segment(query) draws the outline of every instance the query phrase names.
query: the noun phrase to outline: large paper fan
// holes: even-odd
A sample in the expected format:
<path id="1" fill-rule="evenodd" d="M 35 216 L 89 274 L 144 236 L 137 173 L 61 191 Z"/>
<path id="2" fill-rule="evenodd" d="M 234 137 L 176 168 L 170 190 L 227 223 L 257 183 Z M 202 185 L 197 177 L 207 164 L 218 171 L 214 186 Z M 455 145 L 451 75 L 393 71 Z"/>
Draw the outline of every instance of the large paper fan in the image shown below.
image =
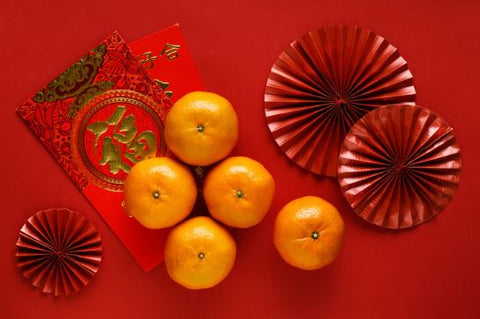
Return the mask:
<path id="1" fill-rule="evenodd" d="M 346 137 L 339 155 L 338 179 L 342 190 L 348 202 L 358 215 L 369 222 L 383 227 L 395 229 L 412 227 L 426 221 L 438 214 L 446 205 L 454 193 L 459 183 L 461 166 L 460 150 L 453 131 L 438 115 L 422 107 L 401 105 L 379 108 L 367 114 L 354 125 Z"/>
<path id="2" fill-rule="evenodd" d="M 64 209 L 49 209 L 37 213 L 30 217 L 20 231 L 17 243 L 17 264 L 23 276 L 31 281 L 32 285 L 39 288 L 42 292 L 57 295 L 67 295 L 79 291 L 81 287 L 87 285 L 90 279 L 97 273 L 102 257 L 102 244 L 100 235 L 93 225 L 79 213 Z"/>
<path id="3" fill-rule="evenodd" d="M 294 41 L 279 57 L 273 66 L 266 85 L 265 96 L 265 110 L 268 126 L 276 142 L 289 158 L 301 166 L 317 174 L 332 176 L 336 175 L 339 149 L 348 130 L 358 119 L 371 110 L 383 105 L 394 104 L 414 104 L 415 94 L 412 75 L 405 60 L 401 57 L 397 50 L 382 37 L 369 30 L 354 26 L 333 26 L 313 31 Z"/>

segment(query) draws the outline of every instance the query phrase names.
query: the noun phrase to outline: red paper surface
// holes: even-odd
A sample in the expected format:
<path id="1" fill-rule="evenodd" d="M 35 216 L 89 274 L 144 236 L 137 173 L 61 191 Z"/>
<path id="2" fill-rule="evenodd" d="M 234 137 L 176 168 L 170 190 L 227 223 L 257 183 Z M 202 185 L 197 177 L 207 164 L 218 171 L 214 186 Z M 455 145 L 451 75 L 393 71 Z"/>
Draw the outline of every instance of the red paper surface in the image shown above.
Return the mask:
<path id="1" fill-rule="evenodd" d="M 187 49 L 178 24 L 139 40 L 134 46 L 139 52 L 152 51 L 160 58 L 151 65 L 142 60 L 142 54 L 133 54 L 117 32 L 109 37 L 55 80 L 18 108 L 18 112 L 96 209 L 145 271 L 149 271 L 163 260 L 163 248 L 167 230 L 150 230 L 143 227 L 134 218 L 128 218 L 121 205 L 123 198 L 122 186 L 130 168 L 137 161 L 147 156 L 160 156 L 166 154 L 166 146 L 163 137 L 163 121 L 172 102 L 168 96 L 177 96 L 202 87 L 200 80 Z M 153 79 L 147 72 L 148 67 L 152 76 L 163 79 L 161 83 Z M 158 52 L 159 46 L 166 49 Z"/>

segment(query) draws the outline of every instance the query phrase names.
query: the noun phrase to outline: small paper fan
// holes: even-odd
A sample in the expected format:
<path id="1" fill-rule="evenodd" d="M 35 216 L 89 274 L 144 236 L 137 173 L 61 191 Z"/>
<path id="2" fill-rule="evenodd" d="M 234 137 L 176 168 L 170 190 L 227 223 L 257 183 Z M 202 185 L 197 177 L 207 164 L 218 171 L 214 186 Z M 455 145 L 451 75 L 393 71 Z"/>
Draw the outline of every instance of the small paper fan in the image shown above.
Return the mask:
<path id="1" fill-rule="evenodd" d="M 266 85 L 265 96 L 265 110 L 268 126 L 276 142 L 289 158 L 304 168 L 321 175 L 336 176 L 339 149 L 348 130 L 356 121 L 369 111 L 383 105 L 396 104 L 414 104 L 416 94 L 413 85 L 413 78 L 405 60 L 400 55 L 398 50 L 382 37 L 369 30 L 354 26 L 332 26 L 313 31 L 294 41 L 279 57 L 273 66 Z"/>
<path id="2" fill-rule="evenodd" d="M 346 137 L 340 152 L 338 171 L 338 180 L 345 197 L 355 212 L 364 219 L 379 226 L 394 229 L 412 227 L 428 220 L 438 214 L 446 205 L 454 193 L 460 180 L 461 162 L 460 150 L 453 131 L 438 115 L 420 106 L 397 105 L 379 108 L 367 114 L 354 125 Z"/>
<path id="3" fill-rule="evenodd" d="M 32 285 L 39 288 L 45 293 L 50 293 L 56 295 L 67 295 L 79 291 L 81 287 L 87 285 L 90 279 L 97 273 L 102 257 L 102 243 L 100 235 L 93 225 L 79 213 L 64 209 L 51 209 L 41 211 L 30 217 L 20 231 L 17 243 L 17 266 L 24 277 L 31 281 Z"/>

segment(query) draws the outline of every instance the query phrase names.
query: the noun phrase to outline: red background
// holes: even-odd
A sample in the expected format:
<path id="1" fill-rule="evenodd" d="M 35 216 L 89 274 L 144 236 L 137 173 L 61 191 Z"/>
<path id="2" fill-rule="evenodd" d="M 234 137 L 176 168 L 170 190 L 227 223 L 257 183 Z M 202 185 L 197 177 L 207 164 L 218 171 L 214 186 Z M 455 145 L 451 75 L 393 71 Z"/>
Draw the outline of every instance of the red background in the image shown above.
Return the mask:
<path id="1" fill-rule="evenodd" d="M 143 318 L 147 317 L 182 318 L 310 318 L 316 316 L 325 318 L 478 318 L 480 314 L 480 198 L 476 181 L 480 175 L 478 138 L 480 51 L 480 1 L 425 1 L 409 0 L 393 3 L 389 1 L 239 1 L 128 1 L 4 1 L 0 5 L 0 38 L 2 42 L 0 82 L 2 100 L 0 109 L 2 146 L 0 249 L 0 318 Z M 179 21 L 186 39 L 207 88 L 228 98 L 236 108 L 241 125 L 240 140 L 234 153 L 252 157 L 265 164 L 275 177 L 278 187 L 271 212 L 262 224 L 250 229 L 233 231 L 238 247 L 237 262 L 229 277 L 214 289 L 190 292 L 169 279 L 163 264 L 148 274 L 144 273 L 79 191 L 14 112 L 17 106 L 76 60 L 113 30 L 118 29 L 128 42 Z M 342 196 L 335 180 L 316 177 L 291 164 L 274 143 L 266 127 L 262 107 L 264 85 L 272 63 L 288 43 L 311 29 L 338 23 L 356 24 L 373 29 L 396 46 L 407 61 L 414 76 L 418 104 L 431 108 L 455 128 L 463 153 L 463 173 L 460 186 L 453 200 L 438 217 L 414 229 L 400 232 L 382 230 L 364 222 L 351 211 Z M 97 226 L 104 239 L 104 257 L 99 273 L 80 293 L 67 298 L 55 298 L 42 294 L 21 277 L 15 266 L 15 245 L 17 234 L 25 219 L 38 210 L 50 207 L 67 207 L 81 212 Z M 343 251 L 335 263 L 319 271 L 307 272 L 290 267 L 281 260 L 272 244 L 272 225 L 276 213 L 287 201 L 308 194 L 322 196 L 333 203 L 340 211 L 346 223 L 346 236 Z"/>

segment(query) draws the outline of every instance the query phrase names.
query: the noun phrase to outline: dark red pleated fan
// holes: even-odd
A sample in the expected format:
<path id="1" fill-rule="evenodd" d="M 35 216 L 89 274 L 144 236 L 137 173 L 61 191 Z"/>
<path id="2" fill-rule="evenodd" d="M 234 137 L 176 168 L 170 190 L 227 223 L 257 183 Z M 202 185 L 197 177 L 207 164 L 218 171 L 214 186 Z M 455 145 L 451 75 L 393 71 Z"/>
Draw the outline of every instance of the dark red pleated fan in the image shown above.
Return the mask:
<path id="1" fill-rule="evenodd" d="M 414 105 L 415 95 L 412 75 L 405 60 L 401 57 L 397 49 L 382 37 L 369 30 L 354 26 L 332 26 L 313 31 L 294 41 L 279 57 L 273 66 L 266 85 L 265 96 L 265 109 L 268 126 L 276 142 L 289 158 L 304 168 L 321 175 L 335 176 L 337 171 L 337 161 L 339 149 L 348 130 L 358 119 L 371 110 L 384 105 L 405 103 Z"/>
<path id="2" fill-rule="evenodd" d="M 460 150 L 453 131 L 438 115 L 420 106 L 399 105 L 382 107 L 368 113 L 353 126 L 346 137 L 340 152 L 338 171 L 338 179 L 342 190 L 347 200 L 355 212 L 364 219 L 379 226 L 396 229 L 414 226 L 426 221 L 438 214 L 446 205 L 454 193 L 459 183 L 461 166 Z"/>
<path id="3" fill-rule="evenodd" d="M 100 235 L 93 225 L 79 213 L 64 209 L 49 209 L 37 213 L 30 217 L 20 231 L 17 243 L 17 264 L 23 276 L 31 281 L 32 285 L 39 288 L 42 292 L 57 295 L 68 295 L 74 292 L 78 292 L 80 288 L 88 284 L 89 280 L 97 273 L 102 257 L 102 243 Z"/>

